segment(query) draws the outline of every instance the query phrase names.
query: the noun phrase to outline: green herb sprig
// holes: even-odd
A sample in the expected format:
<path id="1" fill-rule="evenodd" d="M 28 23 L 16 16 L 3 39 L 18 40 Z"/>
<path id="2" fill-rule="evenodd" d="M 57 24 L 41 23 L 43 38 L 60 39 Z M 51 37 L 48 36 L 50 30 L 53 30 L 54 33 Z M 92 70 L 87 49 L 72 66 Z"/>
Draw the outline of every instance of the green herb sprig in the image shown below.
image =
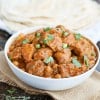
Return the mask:
<path id="1" fill-rule="evenodd" d="M 22 42 L 22 44 L 26 44 L 30 42 L 28 39 L 24 39 Z"/>
<path id="2" fill-rule="evenodd" d="M 46 64 L 54 62 L 54 61 L 53 57 L 49 56 L 51 57 L 48 57 L 44 59 L 44 63 Z"/>
<path id="3" fill-rule="evenodd" d="M 47 39 L 46 37 L 43 41 L 44 44 L 48 44 L 48 42 L 54 39 L 54 36 L 52 34 L 48 34 Z"/>
<path id="4" fill-rule="evenodd" d="M 72 62 L 75 66 L 79 68 L 80 66 L 81 68 L 81 64 L 76 58 L 72 58 Z"/>
<path id="5" fill-rule="evenodd" d="M 48 27 L 44 28 L 44 30 L 45 32 L 51 30 L 51 28 L 49 27 Z"/>
<path id="6" fill-rule="evenodd" d="M 41 45 L 40 44 L 36 44 L 35 46 L 37 49 L 41 48 Z"/>
<path id="7" fill-rule="evenodd" d="M 82 34 L 79 33 L 75 34 L 75 38 L 76 40 L 80 40 L 82 36 L 80 35 Z"/>
<path id="8" fill-rule="evenodd" d="M 85 65 L 88 67 L 89 65 L 89 60 L 87 56 L 85 54 L 83 57 Z"/>
<path id="9" fill-rule="evenodd" d="M 65 43 L 62 44 L 63 49 L 65 49 L 69 46 Z"/>
<path id="10" fill-rule="evenodd" d="M 41 35 L 38 31 L 35 36 L 36 36 L 38 39 Z"/>
<path id="11" fill-rule="evenodd" d="M 67 36 L 69 33 L 68 32 L 64 32 L 63 30 L 62 34 L 63 36 Z"/>

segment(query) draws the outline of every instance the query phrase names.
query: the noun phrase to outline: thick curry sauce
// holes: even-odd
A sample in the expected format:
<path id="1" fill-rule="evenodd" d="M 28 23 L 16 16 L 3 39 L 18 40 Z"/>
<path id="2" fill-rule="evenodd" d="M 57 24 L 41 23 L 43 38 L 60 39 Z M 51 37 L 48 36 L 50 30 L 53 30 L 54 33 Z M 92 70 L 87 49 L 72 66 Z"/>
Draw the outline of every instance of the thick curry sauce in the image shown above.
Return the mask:
<path id="1" fill-rule="evenodd" d="M 71 32 L 63 26 L 61 25 L 59 25 L 53 28 L 48 27 L 40 29 L 32 33 L 28 34 L 20 34 L 11 45 L 9 49 L 8 56 L 9 58 L 12 62 L 15 65 L 19 68 L 28 73 L 38 76 L 42 77 L 59 78 L 65 78 L 75 76 L 83 73 L 87 71 L 92 68 L 96 61 L 97 57 L 94 45 L 88 40 L 85 38 L 79 33 L 75 33 Z"/>

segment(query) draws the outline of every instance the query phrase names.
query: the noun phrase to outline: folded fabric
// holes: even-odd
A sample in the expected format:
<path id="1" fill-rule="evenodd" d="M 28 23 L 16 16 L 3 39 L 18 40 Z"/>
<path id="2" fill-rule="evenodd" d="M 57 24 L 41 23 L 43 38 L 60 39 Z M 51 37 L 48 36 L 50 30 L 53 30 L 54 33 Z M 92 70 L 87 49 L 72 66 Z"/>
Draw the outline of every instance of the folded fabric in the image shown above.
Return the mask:
<path id="1" fill-rule="evenodd" d="M 100 100 L 100 73 L 98 72 L 94 72 L 92 76 L 85 81 L 85 82 L 78 86 L 74 88 L 66 90 L 60 91 L 46 91 L 37 89 L 27 85 L 27 84 L 24 83 L 16 77 L 9 67 L 5 59 L 3 51 L 1 52 L 0 53 L 0 82 L 4 82 L 10 85 L 12 85 L 20 88 L 29 93 L 34 94 L 40 93 L 43 94 L 47 94 L 53 97 L 54 99 L 59 100 Z"/>

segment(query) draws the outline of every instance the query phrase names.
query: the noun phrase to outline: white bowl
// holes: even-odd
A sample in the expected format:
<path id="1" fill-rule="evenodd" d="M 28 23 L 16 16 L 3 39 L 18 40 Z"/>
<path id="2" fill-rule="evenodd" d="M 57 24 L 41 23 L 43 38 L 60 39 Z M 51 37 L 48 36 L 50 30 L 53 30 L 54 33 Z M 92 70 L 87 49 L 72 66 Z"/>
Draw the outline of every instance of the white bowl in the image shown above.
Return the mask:
<path id="1" fill-rule="evenodd" d="M 80 75 L 68 78 L 55 79 L 49 78 L 37 77 L 39 76 L 32 75 L 28 73 L 23 71 L 14 65 L 9 59 L 7 55 L 7 53 L 9 50 L 9 48 L 12 43 L 19 34 L 22 33 L 26 34 L 34 31 L 43 27 L 44 26 L 40 27 L 42 26 L 38 27 L 35 27 L 21 31 L 20 31 L 16 33 L 8 39 L 7 44 L 6 42 L 4 53 L 5 53 L 5 57 L 9 65 L 9 66 L 15 75 L 21 80 L 25 83 L 31 86 L 39 89 L 48 90 L 56 91 L 59 90 L 63 90 L 72 88 L 80 84 L 86 80 L 94 71 L 99 62 L 99 58 L 100 58 L 98 47 L 91 41 L 91 43 L 95 46 L 97 53 L 98 57 L 95 65 L 88 71 Z"/>

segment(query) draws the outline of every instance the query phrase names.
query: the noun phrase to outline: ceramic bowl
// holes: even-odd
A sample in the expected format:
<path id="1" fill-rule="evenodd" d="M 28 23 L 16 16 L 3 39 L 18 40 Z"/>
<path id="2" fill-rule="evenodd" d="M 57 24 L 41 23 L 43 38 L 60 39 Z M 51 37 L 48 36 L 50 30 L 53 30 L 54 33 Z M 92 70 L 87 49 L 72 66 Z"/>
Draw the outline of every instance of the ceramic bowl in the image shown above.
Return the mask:
<path id="1" fill-rule="evenodd" d="M 93 44 L 93 41 L 89 39 L 91 42 L 95 47 L 97 52 L 97 57 L 98 55 L 97 59 L 96 64 L 88 71 L 80 75 L 72 77 L 66 78 L 55 79 L 51 78 L 46 78 L 33 75 L 32 75 L 28 73 L 23 71 L 14 65 L 9 59 L 7 55 L 7 54 L 9 50 L 10 45 L 12 44 L 16 37 L 18 37 L 19 34 L 22 33 L 26 34 L 37 30 L 38 29 L 43 28 L 43 26 L 38 26 L 40 27 L 35 27 L 23 30 L 16 33 L 10 37 L 6 43 L 4 52 L 6 60 L 7 60 L 9 66 L 13 72 L 20 80 L 29 85 L 35 88 L 46 90 L 50 90 L 55 91 L 69 89 L 77 86 L 82 83 L 84 84 L 83 82 L 88 78 L 89 78 L 91 74 L 95 71 L 95 69 L 99 62 L 99 59 L 100 57 L 98 48 L 94 42 Z"/>

